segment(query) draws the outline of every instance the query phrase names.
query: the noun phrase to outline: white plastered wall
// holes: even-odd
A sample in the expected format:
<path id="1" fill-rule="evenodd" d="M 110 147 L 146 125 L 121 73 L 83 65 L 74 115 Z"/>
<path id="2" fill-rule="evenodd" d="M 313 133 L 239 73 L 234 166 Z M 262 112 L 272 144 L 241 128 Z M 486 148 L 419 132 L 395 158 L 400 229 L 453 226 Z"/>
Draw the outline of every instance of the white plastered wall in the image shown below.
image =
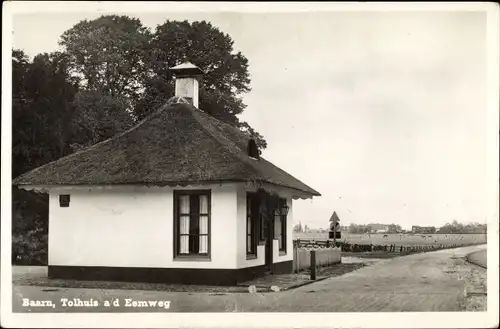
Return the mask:
<path id="1" fill-rule="evenodd" d="M 83 266 L 146 267 L 169 268 L 219 268 L 232 269 L 237 268 L 236 235 L 237 196 L 235 184 L 196 186 L 174 188 L 168 187 L 155 188 L 139 187 L 117 187 L 113 188 L 93 187 L 66 187 L 49 189 L 49 265 Z M 173 241 L 173 189 L 211 189 L 211 260 L 193 261 L 184 261 L 174 260 Z M 70 194 L 70 206 L 66 208 L 59 206 L 59 194 Z"/>

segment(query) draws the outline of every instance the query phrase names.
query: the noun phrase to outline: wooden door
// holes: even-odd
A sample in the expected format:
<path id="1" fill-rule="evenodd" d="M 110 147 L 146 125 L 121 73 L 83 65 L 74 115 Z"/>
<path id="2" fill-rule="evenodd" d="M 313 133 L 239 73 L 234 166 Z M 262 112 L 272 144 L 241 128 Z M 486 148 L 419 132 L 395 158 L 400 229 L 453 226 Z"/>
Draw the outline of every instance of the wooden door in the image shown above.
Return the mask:
<path id="1" fill-rule="evenodd" d="M 263 221 L 265 238 L 265 261 L 266 271 L 272 273 L 273 267 L 272 268 L 273 260 L 273 251 L 274 229 L 274 218 L 271 216 L 265 216 Z"/>

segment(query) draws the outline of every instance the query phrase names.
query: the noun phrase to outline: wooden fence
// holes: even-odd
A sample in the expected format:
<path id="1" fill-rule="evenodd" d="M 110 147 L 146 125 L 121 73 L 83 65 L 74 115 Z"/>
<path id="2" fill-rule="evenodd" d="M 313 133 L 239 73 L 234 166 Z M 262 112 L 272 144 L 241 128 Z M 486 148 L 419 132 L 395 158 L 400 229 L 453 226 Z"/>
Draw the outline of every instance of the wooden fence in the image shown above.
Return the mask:
<path id="1" fill-rule="evenodd" d="M 386 245 L 362 244 L 352 244 L 340 242 L 336 242 L 335 247 L 341 248 L 342 252 L 371 252 L 375 251 L 390 252 L 409 253 L 456 248 L 474 245 L 484 244 L 484 242 L 453 244 L 442 244 L 438 243 L 423 245 L 407 245 L 409 246 L 392 244 Z M 313 248 L 318 249 L 330 248 L 334 247 L 333 241 L 329 240 L 314 240 L 296 239 L 294 242 L 294 247 L 298 249 L 309 249 Z"/>
<path id="2" fill-rule="evenodd" d="M 294 252 L 293 267 L 294 272 L 298 272 L 302 270 L 309 269 L 311 268 L 311 258 L 312 252 L 315 252 L 315 266 L 319 266 L 319 267 L 332 265 L 341 263 L 341 248 L 324 248 L 320 249 L 312 248 L 311 249 L 305 248 L 294 248 Z"/>

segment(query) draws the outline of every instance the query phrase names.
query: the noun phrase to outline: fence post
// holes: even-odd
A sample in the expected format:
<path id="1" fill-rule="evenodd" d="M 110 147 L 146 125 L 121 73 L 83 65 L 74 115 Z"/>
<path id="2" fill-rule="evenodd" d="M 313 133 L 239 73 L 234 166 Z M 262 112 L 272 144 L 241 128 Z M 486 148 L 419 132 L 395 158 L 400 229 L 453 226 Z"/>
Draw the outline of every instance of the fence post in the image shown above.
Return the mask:
<path id="1" fill-rule="evenodd" d="M 310 263 L 311 261 L 310 268 L 310 272 L 311 280 L 316 280 L 316 252 L 315 250 L 311 250 L 310 253 Z"/>
<path id="2" fill-rule="evenodd" d="M 295 249 L 294 249 L 296 261 L 295 264 L 296 267 L 295 272 L 298 273 L 299 273 L 300 268 L 299 263 L 299 251 L 298 253 L 299 246 L 297 242 L 295 245 Z"/>

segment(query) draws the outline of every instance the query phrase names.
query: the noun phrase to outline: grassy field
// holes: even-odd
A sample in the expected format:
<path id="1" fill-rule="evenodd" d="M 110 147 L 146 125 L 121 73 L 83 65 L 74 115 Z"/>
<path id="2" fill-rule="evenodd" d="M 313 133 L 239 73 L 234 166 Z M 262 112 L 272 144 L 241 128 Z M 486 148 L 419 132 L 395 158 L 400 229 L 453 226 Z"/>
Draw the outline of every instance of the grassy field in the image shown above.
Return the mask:
<path id="1" fill-rule="evenodd" d="M 480 250 L 470 254 L 467 257 L 468 261 L 475 264 L 485 268 L 487 267 L 487 252 L 485 248 L 484 250 Z"/>
<path id="2" fill-rule="evenodd" d="M 447 244 L 455 244 L 459 245 L 472 243 L 476 244 L 486 243 L 486 234 L 480 234 L 420 234 L 416 235 L 398 234 L 387 234 L 387 238 L 382 234 L 351 234 L 346 232 L 342 232 L 342 237 L 339 241 L 345 241 L 351 244 L 362 244 L 385 245 L 407 246 L 418 245 Z M 328 233 L 294 233 L 293 239 L 320 240 L 324 240 L 328 239 Z"/>

